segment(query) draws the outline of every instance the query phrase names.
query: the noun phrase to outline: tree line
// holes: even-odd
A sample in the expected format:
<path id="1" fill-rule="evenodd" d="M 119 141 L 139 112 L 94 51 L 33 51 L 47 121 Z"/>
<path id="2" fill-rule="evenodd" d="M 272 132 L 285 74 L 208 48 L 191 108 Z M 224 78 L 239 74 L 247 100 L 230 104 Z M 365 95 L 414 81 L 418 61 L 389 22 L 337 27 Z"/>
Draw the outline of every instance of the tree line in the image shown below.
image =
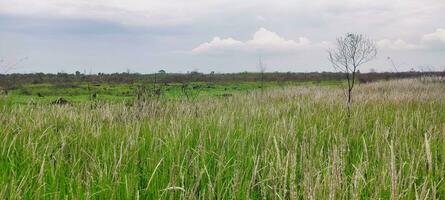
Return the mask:
<path id="1" fill-rule="evenodd" d="M 51 84 L 86 83 L 130 84 L 135 83 L 152 82 L 156 80 L 157 83 L 171 83 L 194 82 L 226 82 L 247 81 L 251 82 L 264 81 L 274 81 L 278 82 L 283 81 L 312 81 L 335 80 L 344 80 L 345 73 L 339 72 L 312 72 L 306 73 L 284 72 L 266 72 L 262 73 L 252 72 L 230 73 L 208 73 L 192 72 L 190 73 L 154 73 L 150 74 L 128 73 L 117 73 L 107 74 L 103 73 L 93 74 L 59 73 L 55 74 L 49 73 L 38 73 L 20 74 L 16 73 L 8 74 L 0 74 L 0 87 L 5 88 L 9 88 L 25 84 Z M 361 73 L 358 71 L 356 79 L 360 82 L 371 82 L 381 80 L 386 80 L 398 78 L 413 78 L 423 76 L 444 76 L 445 72 L 428 72 L 420 71 L 398 72 L 377 72 Z"/>

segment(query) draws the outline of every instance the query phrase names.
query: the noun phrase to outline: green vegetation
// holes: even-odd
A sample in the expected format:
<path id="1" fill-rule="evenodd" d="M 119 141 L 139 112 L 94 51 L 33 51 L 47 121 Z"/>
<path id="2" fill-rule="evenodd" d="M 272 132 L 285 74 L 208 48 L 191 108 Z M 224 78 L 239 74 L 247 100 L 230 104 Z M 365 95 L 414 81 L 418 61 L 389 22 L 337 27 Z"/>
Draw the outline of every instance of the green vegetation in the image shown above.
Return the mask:
<path id="1" fill-rule="evenodd" d="M 160 89 L 159 98 L 164 99 L 181 99 L 186 97 L 182 88 L 183 83 L 159 83 L 155 85 L 151 83 L 119 84 L 95 83 L 84 83 L 61 84 L 31 84 L 23 85 L 9 92 L 5 100 L 9 101 L 14 104 L 48 104 L 60 97 L 67 99 L 70 103 L 84 103 L 92 100 L 104 102 L 133 102 L 136 97 L 139 90 L 143 89 L 144 94 L 153 97 L 154 90 Z M 253 91 L 261 87 L 261 82 L 231 82 L 227 83 L 195 82 L 187 83 L 186 90 L 194 97 L 198 97 L 218 96 L 236 93 Z M 337 87 L 343 83 L 340 81 L 333 81 L 277 82 L 265 82 L 264 88 L 272 88 L 290 86 L 308 86 L 312 85 Z M 92 97 L 93 93 L 97 96 L 93 99 Z"/>
<path id="2" fill-rule="evenodd" d="M 25 95 L 16 89 L 10 96 L 1 99 L 0 126 L 0 198 L 13 199 L 224 199 L 394 199 L 445 199 L 445 188 L 443 180 L 445 176 L 445 87 L 443 83 L 421 82 L 412 79 L 359 85 L 355 91 L 351 117 L 347 113 L 344 90 L 334 87 L 323 87 L 313 83 L 302 87 L 271 87 L 265 91 L 243 89 L 257 87 L 250 83 L 239 84 L 239 89 L 224 90 L 222 85 L 211 91 L 201 90 L 199 98 L 151 98 L 144 101 L 134 101 L 133 97 L 122 95 L 133 103 L 106 101 L 95 102 L 88 100 L 89 94 L 84 92 L 85 85 L 64 90 L 67 94 L 66 98 L 75 102 L 69 105 L 48 105 L 54 90 L 50 85 L 26 86 L 31 94 Z M 95 86 L 99 99 L 103 95 L 110 95 L 110 99 L 116 99 L 132 86 Z M 42 103 L 31 104 L 27 103 L 37 92 L 44 93 Z M 170 86 L 172 92 L 163 94 L 167 97 L 180 96 L 179 86 Z M 234 96 L 214 97 L 229 91 Z M 103 92 L 102 87 L 107 88 L 108 93 Z"/>

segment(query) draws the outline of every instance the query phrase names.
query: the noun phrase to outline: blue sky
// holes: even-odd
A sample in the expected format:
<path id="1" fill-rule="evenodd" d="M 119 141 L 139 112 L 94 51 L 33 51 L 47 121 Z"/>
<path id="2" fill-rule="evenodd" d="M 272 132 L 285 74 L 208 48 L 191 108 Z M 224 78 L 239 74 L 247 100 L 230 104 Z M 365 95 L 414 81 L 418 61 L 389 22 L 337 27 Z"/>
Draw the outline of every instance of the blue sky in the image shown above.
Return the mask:
<path id="1" fill-rule="evenodd" d="M 86 73 L 130 71 L 144 73 L 149 73 L 163 69 L 169 72 L 186 72 L 191 70 L 225 72 L 258 71 L 257 60 L 260 55 L 266 64 L 266 71 L 333 71 L 327 60 L 326 50 L 331 48 L 335 38 L 349 32 L 364 33 L 378 44 L 379 53 L 376 59 L 362 67 L 363 72 L 373 68 L 379 71 L 391 71 L 392 67 L 386 58 L 390 56 L 401 70 L 428 68 L 443 70 L 445 66 L 445 27 L 444 18 L 445 2 L 441 0 L 380 0 L 340 0 L 336 1 L 324 0 L 303 1 L 297 0 L 270 1 L 200 0 L 183 1 L 175 0 L 126 0 L 0 0 L 0 56 L 2 64 L 15 62 L 26 57 L 12 72 L 73 72 L 77 70 Z"/>

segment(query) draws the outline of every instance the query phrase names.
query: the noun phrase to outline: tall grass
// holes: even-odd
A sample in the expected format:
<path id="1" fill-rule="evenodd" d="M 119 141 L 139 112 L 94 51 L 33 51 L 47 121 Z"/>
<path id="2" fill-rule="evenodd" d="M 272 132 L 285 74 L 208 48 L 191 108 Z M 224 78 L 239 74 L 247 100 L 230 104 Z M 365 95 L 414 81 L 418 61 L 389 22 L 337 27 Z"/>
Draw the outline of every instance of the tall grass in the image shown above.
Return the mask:
<path id="1" fill-rule="evenodd" d="M 260 93 L 240 94 L 225 98 L 211 97 L 188 101 L 153 101 L 130 106 L 122 104 L 101 104 L 96 107 L 86 104 L 65 106 L 31 105 L 4 105 L 0 115 L 0 198 L 17 199 L 230 199 L 359 199 L 367 198 L 400 199 L 420 199 L 445 198 L 445 187 L 443 181 L 445 174 L 445 86 L 438 83 L 422 83 L 415 80 L 402 80 L 361 85 L 356 89 L 351 117 L 348 118 L 343 91 L 338 89 L 316 87 L 273 89 Z"/>

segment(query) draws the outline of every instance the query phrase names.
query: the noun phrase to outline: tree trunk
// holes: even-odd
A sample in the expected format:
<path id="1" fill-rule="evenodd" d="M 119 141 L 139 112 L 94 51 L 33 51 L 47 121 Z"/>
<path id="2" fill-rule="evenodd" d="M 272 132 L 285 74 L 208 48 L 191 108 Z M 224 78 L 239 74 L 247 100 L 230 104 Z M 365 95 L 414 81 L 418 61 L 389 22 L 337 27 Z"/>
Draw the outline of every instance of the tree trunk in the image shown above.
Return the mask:
<path id="1" fill-rule="evenodd" d="M 351 106 L 352 102 L 352 88 L 349 88 L 348 91 L 348 106 Z"/>
<path id="2" fill-rule="evenodd" d="M 352 116 L 351 115 L 352 99 L 352 88 L 349 88 L 348 91 L 348 96 L 347 107 L 348 117 Z"/>

